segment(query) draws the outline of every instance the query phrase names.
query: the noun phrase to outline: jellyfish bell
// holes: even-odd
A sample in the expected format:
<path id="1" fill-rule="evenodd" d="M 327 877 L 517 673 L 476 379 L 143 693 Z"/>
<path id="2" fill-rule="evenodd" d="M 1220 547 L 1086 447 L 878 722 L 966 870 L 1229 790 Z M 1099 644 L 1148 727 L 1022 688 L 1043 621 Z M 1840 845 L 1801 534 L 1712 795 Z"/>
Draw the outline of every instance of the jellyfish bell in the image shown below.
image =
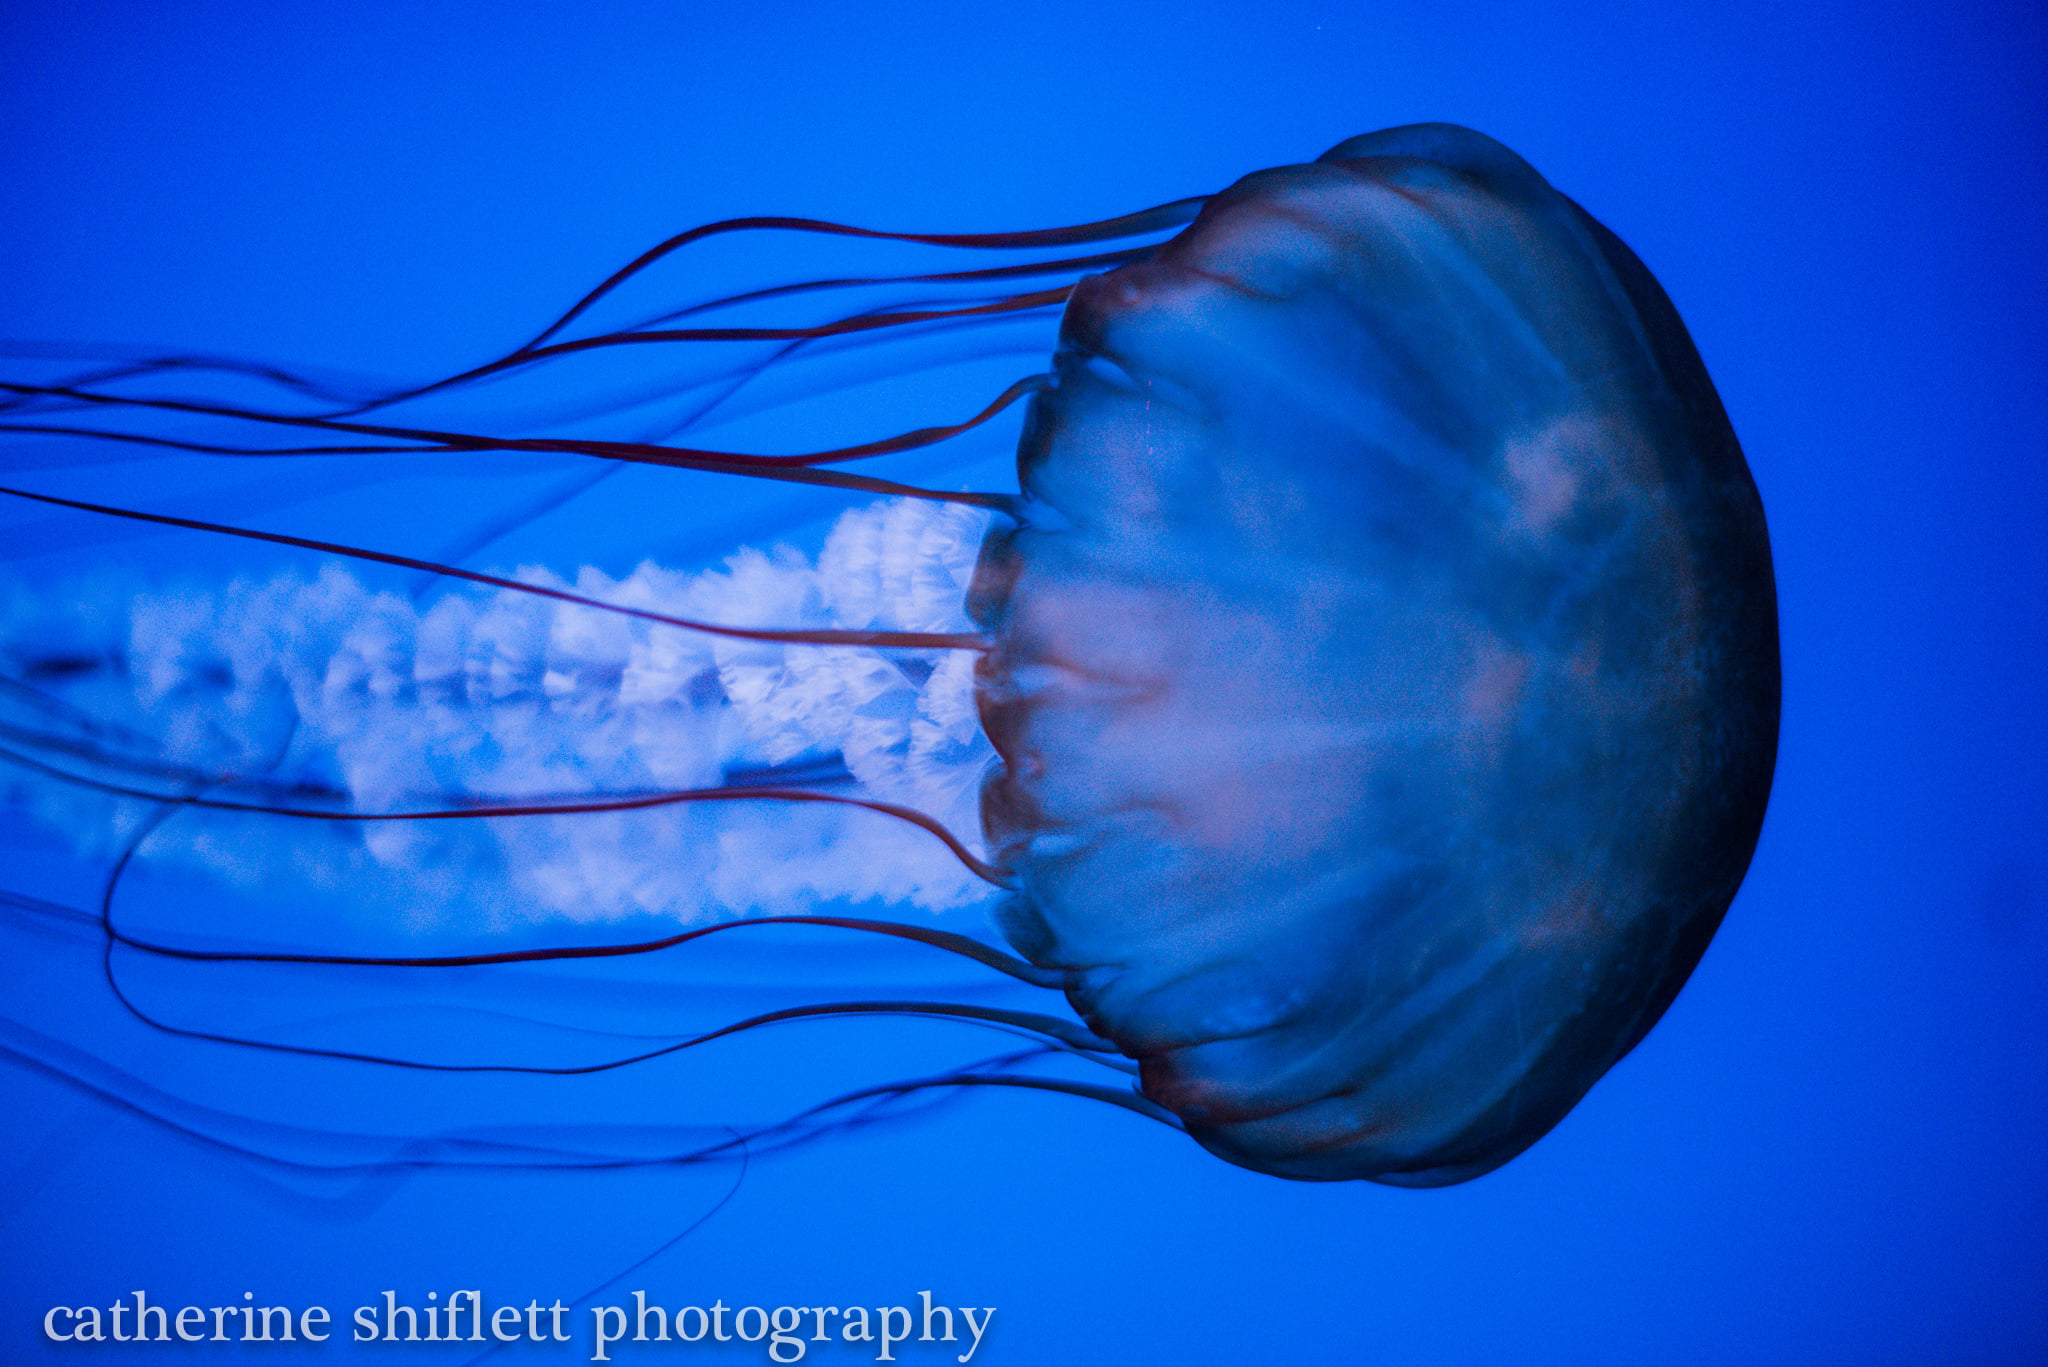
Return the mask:
<path id="1" fill-rule="evenodd" d="M 1544 1135 L 1655 1022 L 1690 974 L 1738 887 L 1758 837 L 1774 761 L 1779 694 L 1774 591 L 1762 506 L 1724 412 L 1678 315 L 1634 254 L 1505 148 L 1463 128 L 1429 124 L 1350 139 L 1313 164 L 1255 173 L 1209 201 L 1194 224 L 1150 256 L 1080 283 L 1062 318 L 1055 384 L 1034 398 L 1019 450 L 1020 517 L 986 538 L 969 608 L 993 639 L 977 673 L 980 716 L 1001 760 L 983 787 L 983 830 L 1018 886 L 1002 913 L 1007 937 L 1033 963 L 1058 971 L 1081 1019 L 1141 1064 L 1142 1090 L 1221 1158 L 1279 1176 L 1441 1186 L 1489 1172 Z"/>

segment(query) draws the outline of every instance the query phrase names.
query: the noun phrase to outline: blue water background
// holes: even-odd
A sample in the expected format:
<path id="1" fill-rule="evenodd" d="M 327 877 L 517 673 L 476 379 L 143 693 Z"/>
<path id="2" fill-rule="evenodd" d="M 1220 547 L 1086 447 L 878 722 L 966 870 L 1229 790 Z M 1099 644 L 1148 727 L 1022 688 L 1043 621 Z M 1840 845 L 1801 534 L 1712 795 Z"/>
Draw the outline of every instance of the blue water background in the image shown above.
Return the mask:
<path id="1" fill-rule="evenodd" d="M 1494 1176 L 1444 1192 L 1291 1184 L 1233 1169 L 1131 1115 L 1049 1094 L 994 1094 L 754 1164 L 723 1208 L 600 1301 L 643 1287 L 662 1304 L 949 1304 L 999 1307 L 979 1363 L 2035 1363 L 2048 1354 L 2048 841 L 2043 437 L 2044 15 L 2029 4 L 1032 4 L 967 15 L 914 4 L 344 5 L 78 3 L 0 12 L 0 335 L 202 349 L 399 376 L 438 374 L 516 342 L 606 272 L 679 227 L 738 213 L 791 213 L 918 230 L 999 230 L 1082 220 L 1210 189 L 1370 129 L 1432 118 L 1467 123 L 1508 143 L 1639 251 L 1685 314 L 1750 456 L 1773 530 L 1782 608 L 1786 710 L 1776 791 L 1751 876 L 1696 975 L 1662 1024 L 1550 1137 Z M 286 1182 L 30 1070 L 0 1069 L 0 1356 L 11 1362 L 172 1359 L 154 1346 L 48 1344 L 41 1312 L 146 1289 L 155 1303 L 351 1306 L 477 1285 L 494 1304 L 580 1297 L 693 1223 L 733 1187 L 732 1168 L 563 1176 L 431 1172 L 356 1191 Z M 380 1082 L 265 1067 L 266 1111 L 322 1115 L 339 1088 L 374 1112 Z M 160 1085 L 234 1093 L 244 1060 L 164 1047 Z M 760 1361 L 763 1345 L 647 1346 L 618 1360 Z M 754 516 L 739 503 L 675 512 L 721 534 Z M 264 1353 L 296 1360 L 372 1360 L 337 1340 Z M 140 565 L 177 553 L 163 537 L 103 549 Z M 574 1341 L 511 1358 L 586 1361 L 587 1314 Z M 14 884 L 62 854 L 13 843 Z M 446 1345 L 398 1345 L 381 1356 L 460 1362 Z M 37 992 L 34 960 L 8 966 L 18 1003 Z M 854 1345 L 816 1346 L 811 1361 L 868 1361 Z M 231 1362 L 256 1350 L 218 1343 L 189 1356 Z M 913 1342 L 903 1361 L 951 1360 Z"/>

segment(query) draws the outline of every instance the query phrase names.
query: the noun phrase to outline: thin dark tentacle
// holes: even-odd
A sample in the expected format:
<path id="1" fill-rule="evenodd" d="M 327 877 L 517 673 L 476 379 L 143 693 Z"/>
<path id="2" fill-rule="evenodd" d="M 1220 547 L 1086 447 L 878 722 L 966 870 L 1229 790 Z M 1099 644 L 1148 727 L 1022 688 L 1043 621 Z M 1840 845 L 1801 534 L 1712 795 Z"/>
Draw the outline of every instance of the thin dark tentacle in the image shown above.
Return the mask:
<path id="1" fill-rule="evenodd" d="M 515 451 L 563 454 L 851 488 L 1006 509 L 1015 499 L 1001 494 L 949 493 L 910 487 L 847 473 L 811 468 L 931 446 L 984 424 L 1019 399 L 1044 389 L 1051 381 L 1047 375 L 1033 375 L 1014 383 L 981 411 L 963 422 L 926 427 L 870 442 L 825 451 L 782 456 L 749 454 L 639 443 L 571 438 L 504 438 L 443 430 L 345 422 L 312 416 L 278 414 L 220 404 L 106 395 L 61 387 L 0 383 L 0 391 L 64 398 L 102 407 L 170 412 L 373 437 L 418 446 L 370 447 L 374 453 Z M 135 438 L 91 428 L 66 428 L 24 424 L 1 428 L 111 440 L 142 440 L 150 444 L 178 446 L 177 442 L 156 438 Z M 244 450 L 201 444 L 191 449 L 226 455 L 347 454 L 348 448 Z"/>
<path id="2" fill-rule="evenodd" d="M 455 820 L 590 814 L 643 810 L 693 803 L 754 800 L 841 805 L 875 812 L 915 825 L 939 839 L 970 872 L 997 887 L 1010 888 L 1006 872 L 978 858 L 939 821 L 915 809 L 875 800 L 802 790 L 746 786 L 674 791 L 626 796 L 599 796 L 563 801 L 525 802 L 485 802 L 457 807 L 389 812 L 334 811 L 206 797 L 169 795 L 76 775 L 0 746 L 0 761 L 113 795 L 157 802 L 178 802 L 197 808 L 323 821 L 360 822 Z M 229 775 L 215 781 L 231 781 Z"/>
<path id="3" fill-rule="evenodd" d="M 707 623 L 613 603 L 570 592 L 409 557 L 323 541 L 81 501 L 0 486 L 1 495 L 108 516 L 283 545 L 439 575 L 683 629 L 737 639 L 797 644 L 894 648 L 987 650 L 987 639 L 979 633 L 930 633 L 827 629 L 760 629 Z"/>
<path id="4" fill-rule="evenodd" d="M 1178 227 L 1193 219 L 1208 197 L 1199 195 L 1089 224 L 1014 233 L 970 234 L 926 234 L 892 233 L 798 217 L 744 217 L 706 224 L 668 238 L 619 269 L 513 354 L 517 355 L 541 346 L 618 287 L 659 260 L 696 241 L 735 231 L 787 230 L 829 235 L 965 248 L 1022 249 L 1044 246 L 1068 246 L 1132 236 Z"/>

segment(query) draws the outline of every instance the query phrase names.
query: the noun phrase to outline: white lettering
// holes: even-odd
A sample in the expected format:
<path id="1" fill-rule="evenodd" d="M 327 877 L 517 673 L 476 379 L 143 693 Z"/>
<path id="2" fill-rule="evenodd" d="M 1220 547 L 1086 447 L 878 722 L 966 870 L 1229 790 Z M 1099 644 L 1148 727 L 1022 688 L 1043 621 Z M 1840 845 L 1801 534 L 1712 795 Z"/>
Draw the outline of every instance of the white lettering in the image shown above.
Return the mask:
<path id="1" fill-rule="evenodd" d="M 964 1364 L 969 1361 L 978 1347 L 984 1332 L 992 1321 L 996 1307 L 985 1307 L 985 1318 L 977 1323 L 973 1309 L 969 1307 L 962 1307 L 961 1312 L 973 1334 L 973 1342 L 967 1353 L 957 1356 L 957 1362 Z"/>
<path id="2" fill-rule="evenodd" d="M 876 1360 L 883 1361 L 895 1360 L 890 1350 L 893 1343 L 908 1339 L 911 1329 L 911 1316 L 908 1309 L 900 1306 L 877 1307 L 877 1314 L 880 1321 L 881 1347 Z M 892 1332 L 891 1324 L 900 1319 L 900 1331 Z"/>
<path id="3" fill-rule="evenodd" d="M 595 1323 L 596 1348 L 591 1361 L 609 1361 L 607 1350 L 609 1345 L 624 1338 L 626 1330 L 626 1313 L 616 1306 L 594 1307 L 592 1311 Z"/>
<path id="4" fill-rule="evenodd" d="M 933 1341 L 932 1324 L 934 1313 L 944 1316 L 945 1333 L 941 1336 L 945 1341 L 953 1341 L 956 1337 L 953 1327 L 953 1319 L 951 1310 L 943 1306 L 933 1307 L 930 1291 L 926 1290 L 918 1293 L 922 1301 L 923 1309 L 923 1332 L 919 1341 Z"/>

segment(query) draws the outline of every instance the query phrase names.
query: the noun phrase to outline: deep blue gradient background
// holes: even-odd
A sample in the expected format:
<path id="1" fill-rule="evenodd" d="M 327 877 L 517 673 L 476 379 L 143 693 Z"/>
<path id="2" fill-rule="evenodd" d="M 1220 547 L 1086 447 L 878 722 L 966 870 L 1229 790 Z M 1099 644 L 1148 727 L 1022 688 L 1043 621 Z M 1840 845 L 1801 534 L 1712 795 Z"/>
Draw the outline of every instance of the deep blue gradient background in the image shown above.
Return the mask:
<path id="1" fill-rule="evenodd" d="M 1005 1093 L 754 1165 L 728 1205 L 627 1282 L 667 1302 L 902 1304 L 928 1286 L 942 1302 L 1001 1307 L 977 1363 L 1805 1363 L 2040 1362 L 2048 1352 L 2048 997 L 2043 591 L 2044 208 L 2043 15 L 2036 6 L 1272 3 L 1029 4 L 969 18 L 906 4 L 453 5 L 13 4 L 0 11 L 0 336 L 162 344 L 406 376 L 440 373 L 516 342 L 606 272 L 679 227 L 739 213 L 788 213 L 923 230 L 998 230 L 1082 220 L 1213 188 L 1367 130 L 1430 118 L 1467 123 L 1508 143 L 1639 251 L 1680 306 L 1721 389 L 1763 491 L 1779 560 L 1786 718 L 1777 787 L 1753 873 L 1699 971 L 1664 1022 L 1550 1138 L 1494 1176 L 1445 1192 L 1288 1184 L 1228 1168 L 1167 1131 L 1062 1097 Z M 578 1297 L 697 1219 L 730 1186 L 731 1170 L 552 1178 L 423 1173 L 387 1192 L 300 1191 L 24 1070 L 0 1071 L 0 1358 L 154 1360 L 155 1348 L 45 1344 L 41 1310 L 145 1289 L 160 1303 L 323 1303 L 340 1315 L 380 1293 L 482 1286 L 494 1302 Z M 760 1360 L 762 1345 L 668 1346 L 618 1359 Z M 587 1320 L 576 1339 L 527 1359 L 585 1361 Z M 338 1339 L 296 1360 L 370 1358 Z M 35 963 L 9 965 L 10 993 L 32 994 Z M 808 1361 L 866 1361 L 853 1347 L 820 1348 Z M 252 1349 L 204 1344 L 193 1356 L 232 1361 Z M 406 1360 L 462 1360 L 415 1344 Z"/>

